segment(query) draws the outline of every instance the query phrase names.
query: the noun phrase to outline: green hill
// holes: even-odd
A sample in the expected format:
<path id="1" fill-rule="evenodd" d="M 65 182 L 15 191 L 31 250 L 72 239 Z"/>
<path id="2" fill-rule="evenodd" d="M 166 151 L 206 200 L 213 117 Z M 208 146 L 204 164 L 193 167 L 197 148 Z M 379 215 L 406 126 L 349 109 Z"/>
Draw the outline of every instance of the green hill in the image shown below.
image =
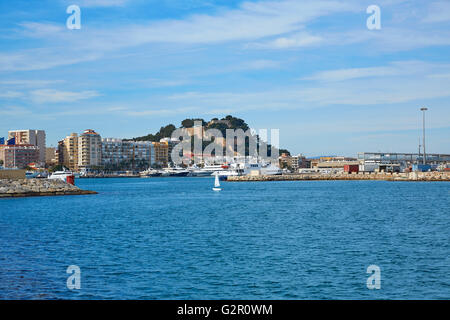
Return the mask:
<path id="1" fill-rule="evenodd" d="M 226 137 L 226 129 L 241 129 L 245 132 L 250 128 L 246 122 L 242 119 L 229 115 L 221 119 L 214 118 L 209 121 L 199 118 L 186 119 L 182 121 L 180 128 L 193 128 L 195 121 L 201 122 L 205 130 L 212 129 L 216 129 L 220 130 L 223 136 Z M 167 126 L 161 127 L 159 131 L 154 134 L 151 133 L 144 136 L 132 138 L 126 140 L 139 141 L 147 141 L 158 142 L 164 138 L 170 138 L 173 132 L 177 129 L 175 125 L 169 123 Z M 286 153 L 290 154 L 288 150 L 284 149 L 280 149 L 278 153 Z M 202 143 L 206 146 L 211 142 L 205 141 Z M 272 146 L 268 145 L 268 150 L 270 150 Z M 256 138 L 258 136 L 253 136 Z"/>

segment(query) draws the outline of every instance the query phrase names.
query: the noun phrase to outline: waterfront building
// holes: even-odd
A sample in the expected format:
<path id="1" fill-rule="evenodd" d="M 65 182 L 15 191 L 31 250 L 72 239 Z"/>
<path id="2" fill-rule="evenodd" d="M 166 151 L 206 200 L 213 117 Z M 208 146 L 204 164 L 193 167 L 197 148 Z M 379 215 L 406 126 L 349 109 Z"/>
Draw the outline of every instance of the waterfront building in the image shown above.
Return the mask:
<path id="1" fill-rule="evenodd" d="M 350 166 L 351 167 L 356 166 L 354 165 L 359 166 L 359 162 L 356 158 L 346 157 L 322 157 L 322 160 L 318 162 L 315 166 L 315 168 L 322 169 L 331 169 L 339 171 L 344 171 L 346 167 Z"/>
<path id="2" fill-rule="evenodd" d="M 311 163 L 307 161 L 306 157 L 301 154 L 300 154 L 296 156 L 291 156 L 283 152 L 279 158 L 279 164 L 280 168 L 287 168 L 293 171 L 293 172 L 297 172 L 300 168 L 309 168 Z"/>
<path id="3" fill-rule="evenodd" d="M 22 169 L 27 167 L 31 163 L 39 162 L 40 153 L 40 149 L 36 146 L 29 144 L 23 144 L 19 145 L 0 145 L 0 160 L 2 161 L 5 168 L 18 168 Z"/>
<path id="4" fill-rule="evenodd" d="M 106 138 L 102 140 L 102 165 L 107 169 L 115 170 L 146 169 L 155 163 L 153 147 L 152 142 L 146 141 L 127 141 L 120 139 Z"/>
<path id="5" fill-rule="evenodd" d="M 180 141 L 178 138 L 162 138 L 160 141 L 160 142 L 169 144 L 168 145 L 168 152 L 169 158 L 170 160 L 171 153 L 173 149 Z"/>
<path id="6" fill-rule="evenodd" d="M 85 171 L 95 167 L 101 166 L 101 144 L 102 146 L 101 136 L 92 129 L 86 129 L 78 138 L 78 169 Z"/>
<path id="7" fill-rule="evenodd" d="M 59 142 L 59 150 L 58 159 L 61 164 L 73 171 L 78 171 L 78 133 L 72 133 L 71 135 L 66 137 L 62 142 Z"/>
<path id="8" fill-rule="evenodd" d="M 309 159 L 311 163 L 310 168 L 331 169 L 339 169 L 344 170 L 345 165 L 352 165 L 359 164 L 358 159 L 350 157 L 338 156 L 322 156 L 318 157 L 312 158 Z"/>
<path id="9" fill-rule="evenodd" d="M 64 140 L 60 140 L 62 141 L 58 141 L 58 146 L 56 149 L 55 154 L 56 164 L 61 165 L 65 164 L 64 163 Z"/>
<path id="10" fill-rule="evenodd" d="M 410 168 L 412 169 L 413 165 L 419 164 L 423 164 L 423 154 L 417 153 L 391 153 L 369 152 L 358 153 L 358 159 L 360 163 L 360 171 L 366 172 L 383 171 L 403 171 Z M 446 166 L 450 161 L 450 154 L 426 154 L 426 162 L 432 169 L 436 169 L 440 166 Z"/>
<path id="11" fill-rule="evenodd" d="M 39 157 L 37 161 L 43 164 L 45 163 L 46 155 L 46 135 L 44 130 L 32 130 L 29 129 L 25 130 L 12 130 L 8 132 L 8 139 L 15 138 L 15 145 L 30 145 L 35 146 L 39 148 Z"/>
<path id="12" fill-rule="evenodd" d="M 145 167 L 147 168 L 154 164 L 155 163 L 154 154 L 154 148 L 152 143 L 148 141 L 135 141 L 137 142 L 133 142 L 133 149 L 134 151 L 133 156 L 135 165 L 141 168 Z"/>
<path id="13" fill-rule="evenodd" d="M 169 151 L 169 146 L 168 142 L 152 142 L 155 155 L 154 160 L 155 158 L 155 164 L 156 164 L 163 167 L 167 167 L 169 162 L 169 154 L 168 149 Z"/>
<path id="14" fill-rule="evenodd" d="M 52 147 L 48 147 L 47 149 L 46 147 L 46 154 L 45 163 L 48 165 L 54 165 L 58 163 L 56 148 Z"/>

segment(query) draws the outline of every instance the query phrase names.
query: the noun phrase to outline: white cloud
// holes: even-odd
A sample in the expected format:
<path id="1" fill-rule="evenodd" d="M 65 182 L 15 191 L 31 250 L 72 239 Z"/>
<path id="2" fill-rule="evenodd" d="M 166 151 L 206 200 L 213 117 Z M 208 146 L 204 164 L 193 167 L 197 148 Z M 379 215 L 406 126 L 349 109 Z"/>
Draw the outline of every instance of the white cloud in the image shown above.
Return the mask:
<path id="1" fill-rule="evenodd" d="M 435 74 L 436 69 L 444 73 L 450 71 L 450 65 L 442 64 L 429 64 L 418 61 L 393 62 L 391 66 L 376 68 L 365 68 L 325 71 L 312 77 L 316 80 L 330 80 L 329 75 L 333 77 L 333 81 L 328 81 L 306 85 L 290 87 L 280 87 L 261 92 L 187 92 L 170 96 L 166 102 L 177 103 L 211 109 L 231 108 L 236 111 L 251 110 L 283 110 L 309 108 L 338 105 L 366 106 L 404 103 L 415 101 L 450 97 L 450 86 L 440 78 L 427 76 Z M 368 77 L 362 81 L 360 77 Z"/>
<path id="2" fill-rule="evenodd" d="M 144 108 L 147 110 L 135 111 L 129 111 L 125 112 L 126 115 L 131 116 L 135 116 L 139 117 L 146 116 L 158 116 L 175 115 L 188 113 L 193 112 L 197 112 L 200 110 L 197 108 L 191 107 L 187 107 L 185 108 L 172 108 L 154 109 Z"/>
<path id="3" fill-rule="evenodd" d="M 70 102 L 74 102 L 87 99 L 93 98 L 99 96 L 99 93 L 95 91 L 69 92 L 71 91 L 60 91 L 52 89 L 43 89 L 39 90 L 35 90 L 30 92 L 32 101 L 42 104 L 43 103 L 51 103 Z"/>
<path id="4" fill-rule="evenodd" d="M 22 107 L 16 106 L 7 106 L 5 107 L 0 107 L 0 115 L 5 116 L 22 116 L 27 115 L 32 113 L 29 110 Z"/>
<path id="5" fill-rule="evenodd" d="M 66 81 L 60 80 L 33 80 L 17 79 L 15 80 L 6 80 L 0 81 L 0 85 L 7 86 L 22 87 L 20 88 L 29 87 L 44 87 L 49 85 L 52 84 L 64 83 Z"/>
<path id="6" fill-rule="evenodd" d="M 439 1 L 431 4 L 428 11 L 427 15 L 422 19 L 423 22 L 430 23 L 434 23 L 441 22 L 450 21 L 450 2 L 448 1 Z"/>
<path id="7" fill-rule="evenodd" d="M 280 2 L 268 1 L 254 3 L 245 1 L 238 9 L 220 11 L 216 14 L 212 15 L 201 14 L 197 15 L 192 15 L 183 20 L 166 20 L 153 22 L 143 25 L 129 26 L 114 30 L 99 30 L 98 35 L 102 35 L 108 38 L 113 37 L 120 41 L 117 45 L 138 45 L 151 42 L 172 43 L 198 44 L 253 40 L 282 34 L 302 29 L 306 23 L 322 16 L 354 9 L 351 5 L 336 1 L 326 1 L 302 2 L 289 0 Z"/>
<path id="8" fill-rule="evenodd" d="M 277 68 L 282 64 L 278 61 L 266 59 L 259 59 L 261 60 L 257 60 L 245 62 L 240 65 L 235 69 L 244 70 L 259 70 L 266 69 Z"/>
<path id="9" fill-rule="evenodd" d="M 291 0 L 278 1 L 245 2 L 237 9 L 220 10 L 215 14 L 203 14 L 191 15 L 183 19 L 173 19 L 152 21 L 147 23 L 121 26 L 114 28 L 95 29 L 91 27 L 88 31 L 84 32 L 85 27 L 76 33 L 70 33 L 62 26 L 52 24 L 29 22 L 20 24 L 23 28 L 22 35 L 38 37 L 53 37 L 67 41 L 70 34 L 70 40 L 78 40 L 80 45 L 98 45 L 95 47 L 117 48 L 155 42 L 164 43 L 180 43 L 197 44 L 252 40 L 279 35 L 303 29 L 305 24 L 320 17 L 336 13 L 355 10 L 355 5 L 332 0 L 317 0 L 313 2 L 303 2 Z M 73 36 L 78 34 L 78 39 Z"/>
<path id="10" fill-rule="evenodd" d="M 240 42 L 255 41 L 269 37 L 278 37 L 274 45 L 280 47 L 305 45 L 318 40 L 314 37 L 291 39 L 280 37 L 281 35 L 294 33 L 304 29 L 306 24 L 320 17 L 335 13 L 356 10 L 354 4 L 331 0 L 320 0 L 309 2 L 286 0 L 282 1 L 245 2 L 236 9 L 222 9 L 213 14 L 203 14 L 191 15 L 183 19 L 155 20 L 145 23 L 128 25 L 110 26 L 101 28 L 90 25 L 84 25 L 82 29 L 75 32 L 66 29 L 63 24 L 55 24 L 32 22 L 25 22 L 20 24 L 21 29 L 12 36 L 37 38 L 45 42 L 38 48 L 5 53 L 0 53 L 0 71 L 11 71 L 40 70 L 101 59 L 111 52 L 127 48 L 149 44 L 169 44 L 188 45 L 219 44 L 229 42 Z M 92 3 L 100 4 L 104 1 L 96 1 Z"/>
<path id="11" fill-rule="evenodd" d="M 443 79 L 450 79 L 450 73 L 446 73 L 442 74 L 443 73 L 439 73 L 435 74 L 432 74 L 427 76 L 428 78 Z"/>
<path id="12" fill-rule="evenodd" d="M 79 0 L 75 2 L 78 5 L 82 8 L 85 7 L 108 7 L 123 6 L 127 5 L 130 1 L 131 0 Z M 68 1 L 70 2 L 65 1 L 69 4 L 73 4 L 73 1 Z"/>
<path id="13" fill-rule="evenodd" d="M 342 81 L 354 79 L 396 76 L 403 76 L 415 74 L 419 74 L 433 67 L 433 65 L 419 61 L 403 61 L 399 62 L 393 62 L 388 66 L 384 66 L 360 68 L 353 68 L 333 70 L 322 71 L 301 79 L 302 80 L 329 81 Z"/>
<path id="14" fill-rule="evenodd" d="M 182 86 L 190 83 L 190 81 L 186 79 L 168 79 L 148 78 L 150 79 L 146 79 L 137 81 L 145 86 L 153 88 L 172 87 Z"/>
<path id="15" fill-rule="evenodd" d="M 0 54 L 0 71 L 31 70 L 39 70 L 101 59 L 112 52 L 123 49 L 151 44 L 202 45 L 211 45 L 232 42 L 239 42 L 247 48 L 284 50 L 314 46 L 335 46 L 361 43 L 380 51 L 399 51 L 431 46 L 450 45 L 450 33 L 444 30 L 436 31 L 419 30 L 413 25 L 395 27 L 395 23 L 376 32 L 370 31 L 364 28 L 331 32 L 326 29 L 312 33 L 306 29 L 307 25 L 319 18 L 336 13 L 357 12 L 364 12 L 362 4 L 356 1 L 335 1 L 331 0 L 303 1 L 284 0 L 279 1 L 244 2 L 237 9 L 221 9 L 213 14 L 203 14 L 191 15 L 181 19 L 154 20 L 144 23 L 103 28 L 89 25 L 76 32 L 70 32 L 61 24 L 55 24 L 28 22 L 21 24 L 22 29 L 18 36 L 34 37 L 48 42 L 47 46 L 43 46 L 39 49 Z M 398 2 L 388 1 L 384 6 L 395 6 Z M 99 5 L 107 1 L 93 1 Z M 110 4 L 122 4 L 121 0 Z"/>
<path id="16" fill-rule="evenodd" d="M 271 49 L 284 49 L 306 47 L 316 45 L 321 43 L 324 39 L 319 36 L 314 36 L 304 32 L 301 33 L 298 33 L 290 36 L 280 37 L 273 40 L 257 43 L 252 43 L 246 46 L 250 48 Z"/>
<path id="17" fill-rule="evenodd" d="M 402 28 L 383 28 L 382 32 L 376 33 L 368 31 L 364 31 L 368 37 L 370 32 L 371 33 L 370 37 L 366 38 L 370 41 L 369 45 L 377 46 L 381 51 L 404 51 L 418 48 L 436 46 L 445 46 L 450 45 L 450 32 L 447 30 L 442 30 L 439 32 L 434 31 L 436 30 L 428 31 L 416 30 L 412 28 L 400 29 Z"/>
<path id="18" fill-rule="evenodd" d="M 72 65 L 77 63 L 91 61 L 99 59 L 102 55 L 101 53 L 79 51 L 75 50 L 71 51 L 71 50 L 62 51 L 61 48 L 57 48 L 53 49 L 49 48 L 42 49 L 26 50 L 15 53 L 0 53 L 0 71 L 20 71 L 41 70 L 68 65 Z"/>
<path id="19" fill-rule="evenodd" d="M 0 92 L 0 98 L 15 98 L 22 97 L 23 95 L 23 93 L 15 91 L 6 91 L 4 92 Z"/>

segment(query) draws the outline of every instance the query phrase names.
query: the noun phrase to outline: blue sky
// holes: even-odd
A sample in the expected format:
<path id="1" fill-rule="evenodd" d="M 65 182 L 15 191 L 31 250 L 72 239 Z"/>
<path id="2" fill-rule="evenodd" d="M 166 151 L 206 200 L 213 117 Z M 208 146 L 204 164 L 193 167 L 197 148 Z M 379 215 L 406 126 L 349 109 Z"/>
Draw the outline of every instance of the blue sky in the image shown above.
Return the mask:
<path id="1" fill-rule="evenodd" d="M 310 156 L 324 154 L 355 155 L 359 151 L 417 152 L 421 121 L 420 106 L 428 106 L 428 152 L 450 153 L 450 1 L 350 0 L 281 1 L 187 0 L 56 0 L 50 1 L 0 0 L 0 136 L 6 135 L 8 130 L 30 128 L 47 130 L 47 145 L 53 145 L 68 134 L 90 128 L 97 130 L 104 137 L 132 137 L 148 134 L 169 123 L 177 125 L 185 118 L 200 117 L 208 119 L 229 114 L 243 118 L 254 128 L 280 129 L 280 144 L 294 153 L 303 153 Z M 81 30 L 66 29 L 67 8 L 71 3 L 81 7 Z M 373 3 L 381 8 L 381 30 L 368 30 L 366 8 Z"/>

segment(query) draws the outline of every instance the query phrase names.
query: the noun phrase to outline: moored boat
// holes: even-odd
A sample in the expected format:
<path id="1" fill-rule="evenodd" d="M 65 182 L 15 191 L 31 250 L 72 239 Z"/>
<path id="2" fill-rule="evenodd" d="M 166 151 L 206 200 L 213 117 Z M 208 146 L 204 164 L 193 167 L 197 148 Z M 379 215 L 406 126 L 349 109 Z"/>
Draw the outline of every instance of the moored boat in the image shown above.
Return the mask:
<path id="1" fill-rule="evenodd" d="M 60 180 L 73 184 L 75 177 L 72 171 L 66 170 L 65 171 L 65 167 L 63 171 L 56 171 L 51 174 L 48 178 L 48 179 L 53 180 Z"/>
<path id="2" fill-rule="evenodd" d="M 151 169 L 150 168 L 146 170 L 139 173 L 140 177 L 146 178 L 147 177 L 158 177 L 162 175 L 162 171 L 161 170 Z"/>

